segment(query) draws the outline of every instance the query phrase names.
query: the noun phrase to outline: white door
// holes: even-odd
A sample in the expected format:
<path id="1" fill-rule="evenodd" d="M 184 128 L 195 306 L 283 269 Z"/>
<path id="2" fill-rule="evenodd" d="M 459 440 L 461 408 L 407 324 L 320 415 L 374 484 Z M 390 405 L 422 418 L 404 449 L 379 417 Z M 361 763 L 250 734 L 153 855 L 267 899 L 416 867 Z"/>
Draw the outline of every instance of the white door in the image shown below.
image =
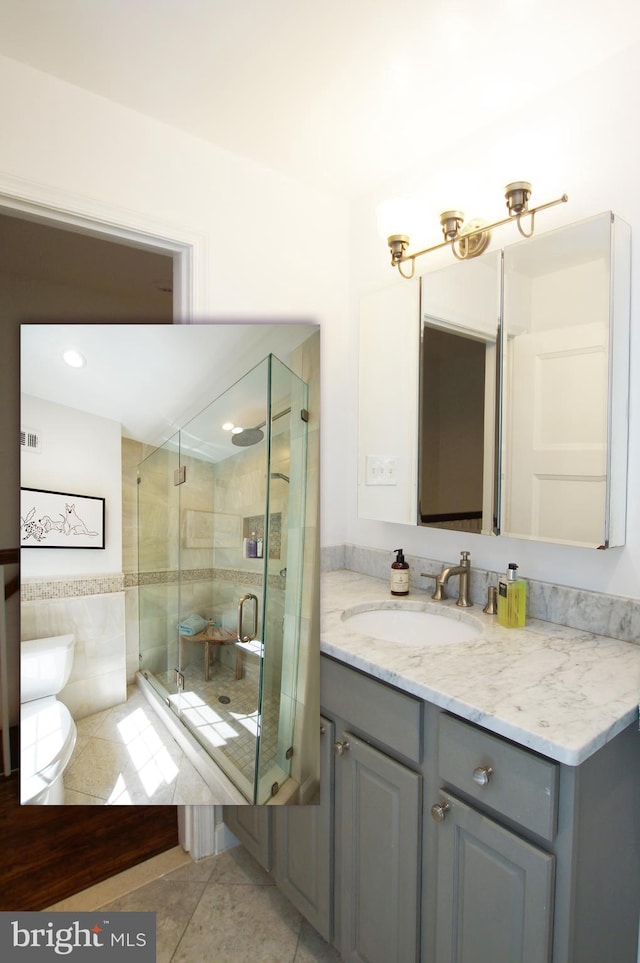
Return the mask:
<path id="1" fill-rule="evenodd" d="M 606 496 L 608 340 L 606 326 L 598 322 L 584 325 L 517 335 L 510 340 L 507 348 L 508 384 L 506 403 L 506 433 L 502 530 L 504 534 L 599 547 L 604 537 Z"/>

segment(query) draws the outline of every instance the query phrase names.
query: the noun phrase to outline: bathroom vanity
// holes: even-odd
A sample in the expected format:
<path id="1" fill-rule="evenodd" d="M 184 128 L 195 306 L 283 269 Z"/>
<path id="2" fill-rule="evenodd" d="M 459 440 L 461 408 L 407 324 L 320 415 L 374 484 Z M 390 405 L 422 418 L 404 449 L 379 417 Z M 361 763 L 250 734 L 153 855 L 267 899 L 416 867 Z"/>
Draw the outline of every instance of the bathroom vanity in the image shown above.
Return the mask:
<path id="1" fill-rule="evenodd" d="M 637 702 L 640 685 L 640 647 L 534 619 L 525 629 L 503 629 L 476 606 L 463 618 L 479 630 L 471 639 L 440 644 L 435 637 L 421 644 L 383 641 L 351 631 L 342 615 L 354 608 L 383 610 L 394 605 L 384 581 L 342 570 L 322 577 L 322 793 L 318 807 L 229 809 L 224 818 L 274 875 L 279 887 L 325 938 L 333 942 L 345 961 L 414 963 L 636 963 L 640 898 L 640 743 Z M 464 616 L 452 601 L 437 603 L 440 612 L 458 620 Z M 429 597 L 413 591 L 409 600 L 418 605 Z"/>

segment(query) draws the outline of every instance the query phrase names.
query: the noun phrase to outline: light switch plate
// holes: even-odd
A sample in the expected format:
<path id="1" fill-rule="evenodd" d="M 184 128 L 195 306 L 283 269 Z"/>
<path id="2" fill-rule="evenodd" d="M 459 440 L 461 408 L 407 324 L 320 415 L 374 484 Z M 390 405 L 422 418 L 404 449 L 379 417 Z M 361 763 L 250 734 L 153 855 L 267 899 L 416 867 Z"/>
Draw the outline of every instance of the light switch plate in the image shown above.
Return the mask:
<path id="1" fill-rule="evenodd" d="M 376 456 L 368 455 L 365 459 L 365 481 L 366 485 L 387 486 L 393 486 L 397 484 L 397 458 L 394 456 Z"/>

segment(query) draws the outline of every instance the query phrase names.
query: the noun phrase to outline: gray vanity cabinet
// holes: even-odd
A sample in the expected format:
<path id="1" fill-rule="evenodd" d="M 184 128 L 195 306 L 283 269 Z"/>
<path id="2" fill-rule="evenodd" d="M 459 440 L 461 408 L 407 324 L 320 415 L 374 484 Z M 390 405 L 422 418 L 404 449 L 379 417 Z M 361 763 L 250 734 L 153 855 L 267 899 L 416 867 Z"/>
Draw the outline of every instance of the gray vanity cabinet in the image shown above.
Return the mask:
<path id="1" fill-rule="evenodd" d="M 576 767 L 561 764 L 441 711 L 437 725 L 437 783 L 428 801 L 431 807 L 426 850 L 432 861 L 425 860 L 423 887 L 432 895 L 425 905 L 426 924 L 423 960 L 440 963 L 636 963 L 640 896 L 640 736 L 634 723 Z"/>
<path id="2" fill-rule="evenodd" d="M 422 787 L 422 701 L 324 657 L 321 661 L 321 686 L 323 709 L 321 744 L 321 787 L 319 804 L 302 807 L 224 807 L 224 821 L 261 864 L 273 872 L 278 887 L 328 942 L 333 942 L 346 963 L 418 963 L 420 938 Z"/>
<path id="3" fill-rule="evenodd" d="M 556 856 L 521 836 L 522 832 L 532 833 L 545 845 L 552 843 L 557 830 L 558 764 L 509 743 L 448 714 L 440 712 L 437 729 L 438 778 L 441 788 L 430 813 L 437 825 L 436 946 L 435 963 L 550 963 Z M 503 818 L 516 828 L 515 833 L 494 818 Z M 457 792 L 466 796 L 468 803 L 457 796 Z M 489 816 L 480 810 L 489 808 Z M 441 787 L 452 787 L 453 793 Z"/>
<path id="4" fill-rule="evenodd" d="M 321 688 L 323 716 L 321 804 L 307 807 L 225 807 L 225 822 L 275 878 L 285 895 L 349 963 L 637 963 L 640 892 L 640 734 L 634 722 L 577 766 L 567 766 L 494 734 L 325 656 L 321 660 Z"/>
<path id="5" fill-rule="evenodd" d="M 436 963 L 548 963 L 550 957 L 553 909 L 554 857 L 536 847 L 446 792 L 441 792 L 439 805 L 446 814 L 439 831 L 436 939 Z"/>
<path id="6" fill-rule="evenodd" d="M 273 807 L 275 838 L 275 876 L 277 885 L 294 906 L 300 911 L 325 940 L 331 942 L 333 931 L 333 802 L 332 798 L 334 727 L 330 720 L 321 717 L 320 760 L 321 787 L 319 804 L 303 806 Z"/>
<path id="7" fill-rule="evenodd" d="M 323 657 L 321 671 L 323 712 L 333 719 L 336 734 L 334 769 L 334 908 L 335 916 L 334 941 L 345 963 L 415 963 L 419 958 L 422 790 L 421 757 L 422 702 L 410 696 Z"/>
<path id="8" fill-rule="evenodd" d="M 223 806 L 223 813 L 224 822 L 247 850 L 268 873 L 272 868 L 272 830 L 271 826 L 272 812 L 269 806 L 255 806 L 241 805 L 239 806 Z"/>
<path id="9" fill-rule="evenodd" d="M 419 931 L 418 927 L 420 862 L 418 830 L 421 804 L 421 776 L 346 731 L 342 739 L 349 742 L 349 751 L 336 764 L 336 811 L 339 815 L 336 827 L 336 894 L 340 908 L 340 928 L 337 943 L 345 963 L 385 963 L 390 960 L 413 961 L 417 959 Z"/>

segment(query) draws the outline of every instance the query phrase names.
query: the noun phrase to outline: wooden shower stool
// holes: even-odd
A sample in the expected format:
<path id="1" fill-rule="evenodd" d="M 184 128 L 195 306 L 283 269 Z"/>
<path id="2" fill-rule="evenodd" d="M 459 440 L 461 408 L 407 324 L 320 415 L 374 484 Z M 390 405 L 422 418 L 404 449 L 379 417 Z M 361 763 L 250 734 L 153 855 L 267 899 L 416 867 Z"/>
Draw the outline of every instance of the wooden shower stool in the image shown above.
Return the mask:
<path id="1" fill-rule="evenodd" d="M 209 682 L 209 672 L 213 646 L 228 645 L 237 641 L 237 634 L 220 627 L 208 627 L 196 635 L 180 635 L 180 665 L 183 666 L 183 644 L 185 640 L 204 643 L 204 680 Z M 236 662 L 235 679 L 242 679 L 244 675 L 244 662 L 242 649 L 238 646 L 236 650 Z"/>

